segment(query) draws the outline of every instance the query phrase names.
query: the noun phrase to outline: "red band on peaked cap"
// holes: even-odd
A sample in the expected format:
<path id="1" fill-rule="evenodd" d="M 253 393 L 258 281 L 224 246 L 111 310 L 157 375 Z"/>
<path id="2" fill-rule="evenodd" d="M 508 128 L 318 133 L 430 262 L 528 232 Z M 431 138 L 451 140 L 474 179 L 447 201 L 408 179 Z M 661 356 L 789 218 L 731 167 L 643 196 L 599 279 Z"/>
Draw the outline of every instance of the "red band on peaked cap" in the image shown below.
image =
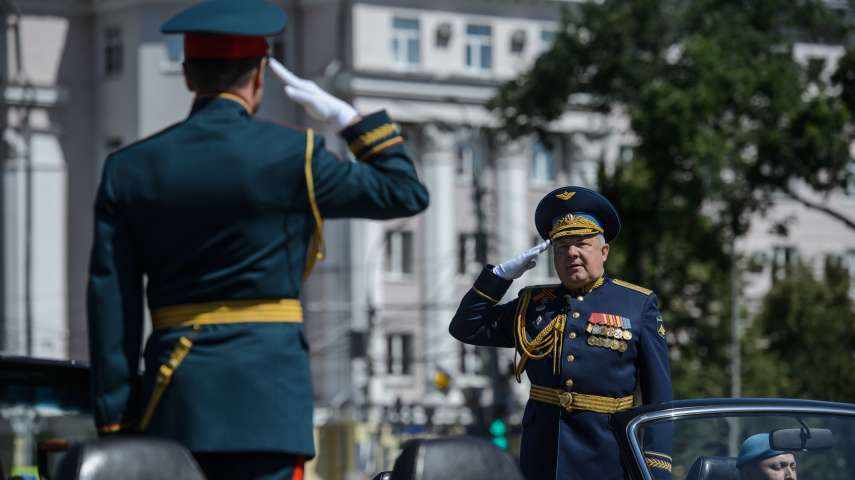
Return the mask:
<path id="1" fill-rule="evenodd" d="M 264 36 L 251 36 L 210 33 L 189 32 L 184 34 L 184 53 L 186 59 L 237 59 L 253 57 L 262 57 L 268 55 L 268 45 Z"/>

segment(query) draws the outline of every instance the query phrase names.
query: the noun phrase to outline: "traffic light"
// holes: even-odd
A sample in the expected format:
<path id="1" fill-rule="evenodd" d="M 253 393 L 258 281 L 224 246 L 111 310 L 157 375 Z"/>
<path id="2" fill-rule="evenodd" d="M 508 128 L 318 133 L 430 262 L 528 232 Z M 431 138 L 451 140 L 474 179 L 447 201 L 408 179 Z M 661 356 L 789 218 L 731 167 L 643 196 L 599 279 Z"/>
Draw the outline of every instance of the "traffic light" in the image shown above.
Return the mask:
<path id="1" fill-rule="evenodd" d="M 500 418 L 497 418 L 492 421 L 489 427 L 489 431 L 492 437 L 492 443 L 502 449 L 508 450 L 507 426 L 504 420 Z"/>

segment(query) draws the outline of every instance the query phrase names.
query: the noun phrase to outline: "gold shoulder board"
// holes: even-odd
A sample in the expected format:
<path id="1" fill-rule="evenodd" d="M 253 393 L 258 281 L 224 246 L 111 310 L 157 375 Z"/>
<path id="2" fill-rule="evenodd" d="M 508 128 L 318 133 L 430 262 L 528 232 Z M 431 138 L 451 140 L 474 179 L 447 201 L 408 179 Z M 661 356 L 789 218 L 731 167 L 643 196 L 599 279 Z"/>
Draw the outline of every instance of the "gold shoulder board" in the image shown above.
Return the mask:
<path id="1" fill-rule="evenodd" d="M 612 281 L 614 284 L 622 286 L 629 289 L 637 291 L 645 295 L 649 295 L 653 293 L 653 291 L 649 289 L 640 286 L 632 283 L 617 279 L 613 279 Z"/>

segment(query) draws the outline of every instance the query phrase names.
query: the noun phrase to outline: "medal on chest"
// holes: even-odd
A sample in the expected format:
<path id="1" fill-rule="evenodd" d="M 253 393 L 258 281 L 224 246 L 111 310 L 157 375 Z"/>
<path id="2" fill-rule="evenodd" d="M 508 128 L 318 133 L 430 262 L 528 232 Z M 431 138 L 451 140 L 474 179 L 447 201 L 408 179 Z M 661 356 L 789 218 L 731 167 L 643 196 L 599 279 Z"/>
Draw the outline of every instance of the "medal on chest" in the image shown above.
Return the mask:
<path id="1" fill-rule="evenodd" d="M 587 341 L 588 345 L 597 347 L 606 348 L 617 351 L 624 352 L 628 349 L 628 342 L 632 339 L 633 335 L 631 328 L 631 319 L 617 315 L 604 313 L 592 313 L 589 318 L 586 328 L 588 335 Z"/>

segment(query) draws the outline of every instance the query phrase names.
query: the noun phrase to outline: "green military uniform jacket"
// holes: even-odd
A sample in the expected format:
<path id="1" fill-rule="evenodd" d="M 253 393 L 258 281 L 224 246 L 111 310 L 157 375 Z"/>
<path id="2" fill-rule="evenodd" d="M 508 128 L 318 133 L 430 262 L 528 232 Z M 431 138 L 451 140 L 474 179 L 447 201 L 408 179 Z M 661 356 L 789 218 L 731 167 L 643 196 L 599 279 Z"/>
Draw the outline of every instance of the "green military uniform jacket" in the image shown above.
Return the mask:
<path id="1" fill-rule="evenodd" d="M 156 329 L 144 345 L 145 374 L 138 378 L 145 294 L 150 309 L 208 302 L 261 302 L 299 298 L 311 238 L 317 225 L 312 203 L 322 216 L 385 219 L 413 215 L 428 207 L 428 192 L 419 180 L 398 131 L 384 112 L 372 114 L 341 132 L 358 161 L 342 161 L 326 150 L 320 137 L 253 118 L 239 102 L 222 96 L 196 100 L 188 119 L 110 155 L 106 160 L 95 206 L 95 226 L 88 290 L 88 313 L 95 416 L 100 432 L 135 430 L 149 409 L 144 432 L 177 440 L 195 451 L 279 451 L 313 457 L 311 380 L 308 347 L 302 322 L 233 323 Z M 171 369 L 168 386 L 159 392 L 154 388 L 164 364 Z M 160 395 L 154 409 L 148 408 L 154 395 Z"/>

